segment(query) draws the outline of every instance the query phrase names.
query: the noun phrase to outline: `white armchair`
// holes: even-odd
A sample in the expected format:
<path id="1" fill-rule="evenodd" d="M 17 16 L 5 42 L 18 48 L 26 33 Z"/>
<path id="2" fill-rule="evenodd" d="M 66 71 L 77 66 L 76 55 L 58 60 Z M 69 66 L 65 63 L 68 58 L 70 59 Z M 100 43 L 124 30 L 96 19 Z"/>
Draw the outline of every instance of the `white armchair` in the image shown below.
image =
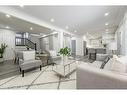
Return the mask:
<path id="1" fill-rule="evenodd" d="M 24 77 L 24 70 L 31 69 L 31 68 L 40 67 L 40 71 L 41 70 L 42 64 L 41 60 L 35 60 L 35 51 L 23 51 L 22 54 L 22 58 L 19 59 L 19 64 L 20 70 L 22 73 L 22 77 Z"/>
<path id="2" fill-rule="evenodd" d="M 57 51 L 51 50 L 48 52 L 49 54 L 48 64 L 49 63 L 53 64 L 52 63 L 54 64 L 54 61 L 61 59 L 61 56 L 58 56 L 56 52 Z"/>

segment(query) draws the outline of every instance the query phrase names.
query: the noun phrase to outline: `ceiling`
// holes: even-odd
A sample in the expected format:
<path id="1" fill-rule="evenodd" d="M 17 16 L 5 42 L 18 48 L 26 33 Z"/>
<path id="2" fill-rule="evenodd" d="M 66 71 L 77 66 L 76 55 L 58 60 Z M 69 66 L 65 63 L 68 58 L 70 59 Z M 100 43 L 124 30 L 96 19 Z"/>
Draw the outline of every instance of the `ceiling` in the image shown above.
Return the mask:
<path id="1" fill-rule="evenodd" d="M 22 7 L 18 6 L 8 6 L 18 11 L 19 12 L 29 15 L 32 17 L 39 19 L 40 21 L 44 21 L 54 26 L 60 27 L 60 28 L 75 34 L 79 35 L 83 35 L 88 33 L 97 37 L 99 37 L 104 34 L 106 29 L 110 30 L 107 32 L 111 33 L 115 32 L 124 14 L 127 9 L 127 7 L 125 6 L 26 6 Z M 17 30 L 24 31 L 30 31 L 29 27 L 31 27 L 32 26 L 34 30 L 32 31 L 37 32 L 42 32 L 49 33 L 50 29 L 48 29 L 44 27 L 41 27 L 41 25 L 34 24 L 14 17 L 8 19 L 4 19 L 0 14 L 0 24 L 2 24 L 2 23 L 6 25 L 7 24 Z M 108 16 L 104 16 L 104 15 L 107 11 L 109 14 Z M 105 23 L 107 22 L 110 24 L 106 26 Z M 51 22 L 51 19 L 55 20 L 53 21 L 55 22 Z M 66 26 L 68 26 L 68 29 L 66 29 Z M 76 30 L 78 32 L 73 32 Z M 44 30 L 42 29 L 44 28 Z"/>
<path id="2" fill-rule="evenodd" d="M 16 17 L 12 16 L 9 18 L 6 17 L 6 14 L 0 13 L 0 28 L 5 29 L 14 30 L 12 31 L 19 32 L 27 32 L 35 34 L 40 34 L 41 33 L 45 35 L 46 34 L 50 34 L 51 33 L 51 29 L 38 25 L 24 20 L 20 19 Z M 30 29 L 32 26 L 32 30 Z"/>

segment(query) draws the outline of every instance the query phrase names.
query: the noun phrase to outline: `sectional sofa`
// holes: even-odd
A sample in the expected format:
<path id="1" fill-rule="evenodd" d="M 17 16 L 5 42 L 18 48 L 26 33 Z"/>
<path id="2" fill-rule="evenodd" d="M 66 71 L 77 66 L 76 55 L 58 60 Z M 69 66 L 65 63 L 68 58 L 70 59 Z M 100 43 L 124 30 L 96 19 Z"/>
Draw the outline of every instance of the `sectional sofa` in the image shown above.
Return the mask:
<path id="1" fill-rule="evenodd" d="M 82 64 L 77 67 L 77 89 L 127 89 L 127 56 L 123 56 L 125 57 L 115 58 L 110 58 L 110 59 L 105 65 L 103 69 L 100 69 L 101 66 L 103 62 L 99 61 L 96 61 L 92 63 L 86 63 Z"/>

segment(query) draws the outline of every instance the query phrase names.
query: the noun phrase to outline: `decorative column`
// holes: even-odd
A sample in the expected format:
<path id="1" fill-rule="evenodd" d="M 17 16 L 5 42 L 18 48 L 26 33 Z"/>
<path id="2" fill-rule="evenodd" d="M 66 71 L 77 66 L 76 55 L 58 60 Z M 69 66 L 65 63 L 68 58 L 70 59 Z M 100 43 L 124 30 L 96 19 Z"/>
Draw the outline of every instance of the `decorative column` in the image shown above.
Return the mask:
<path id="1" fill-rule="evenodd" d="M 59 46 L 59 50 L 61 48 L 63 48 L 63 32 L 62 31 L 58 33 Z"/>

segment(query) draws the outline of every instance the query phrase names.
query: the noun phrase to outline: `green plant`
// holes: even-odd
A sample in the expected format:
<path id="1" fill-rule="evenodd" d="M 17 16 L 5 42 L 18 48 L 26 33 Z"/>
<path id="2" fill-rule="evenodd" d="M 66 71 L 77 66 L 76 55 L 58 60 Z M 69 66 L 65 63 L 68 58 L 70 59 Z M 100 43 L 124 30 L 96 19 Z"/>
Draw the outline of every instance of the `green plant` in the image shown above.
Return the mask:
<path id="1" fill-rule="evenodd" d="M 4 42 L 2 45 L 1 43 L 0 52 L 0 56 L 1 54 L 0 58 L 3 58 L 3 55 L 7 46 Z"/>
<path id="2" fill-rule="evenodd" d="M 66 56 L 70 56 L 70 52 L 71 52 L 70 48 L 66 47 L 65 48 L 61 48 L 59 52 L 57 52 L 61 55 Z"/>
<path id="3" fill-rule="evenodd" d="M 104 47 L 106 47 L 106 44 L 103 44 Z"/>

